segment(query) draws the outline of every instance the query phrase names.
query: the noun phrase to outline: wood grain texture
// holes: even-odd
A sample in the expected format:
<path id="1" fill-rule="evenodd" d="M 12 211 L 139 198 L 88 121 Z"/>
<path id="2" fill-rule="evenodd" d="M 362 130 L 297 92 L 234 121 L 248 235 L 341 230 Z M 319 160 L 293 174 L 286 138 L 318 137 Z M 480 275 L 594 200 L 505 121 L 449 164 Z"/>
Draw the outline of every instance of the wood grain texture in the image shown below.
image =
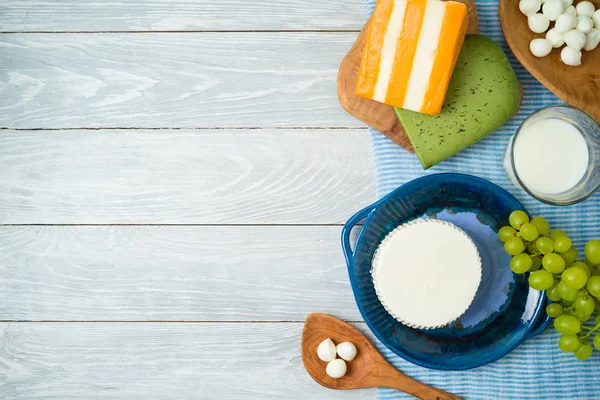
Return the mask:
<path id="1" fill-rule="evenodd" d="M 300 352 L 301 323 L 254 324 L 226 324 L 88 323 L 2 323 L 0 327 L 0 392 L 4 400 L 58 399 L 64 400 L 129 399 L 181 400 L 186 399 L 218 400 L 343 399 L 374 399 L 374 390 L 346 392 L 331 391 L 316 384 L 303 369 Z M 358 326 L 365 331 L 364 324 Z"/>
<path id="2" fill-rule="evenodd" d="M 393 107 L 379 102 L 361 97 L 355 94 L 356 83 L 370 24 L 370 18 L 364 25 L 354 44 L 342 61 L 338 72 L 337 83 L 337 91 L 340 104 L 347 112 L 385 135 L 394 142 L 410 152 L 414 152 L 412 145 L 396 115 Z M 475 6 L 474 0 L 458 0 L 467 6 L 469 22 L 467 33 L 478 33 L 478 18 Z"/>
<path id="3" fill-rule="evenodd" d="M 534 57 L 529 48 L 530 42 L 537 37 L 544 38 L 544 34 L 535 34 L 528 29 L 527 18 L 519 10 L 519 2 L 514 0 L 501 0 L 499 4 L 499 17 L 502 29 L 509 46 L 521 64 L 537 79 L 545 86 L 568 104 L 580 108 L 585 111 L 598 121 L 600 121 L 600 48 L 590 52 L 583 51 L 582 65 L 577 67 L 566 66 L 560 59 L 560 49 L 553 49 L 549 56 L 541 58 Z M 600 8 L 600 0 L 591 0 L 597 8 Z"/>
<path id="4" fill-rule="evenodd" d="M 243 226 L 216 227 L 148 226 L 0 226 L 0 320 L 35 321 L 51 320 L 72 321 L 122 320 L 187 321 L 302 321 L 312 311 L 325 310 L 347 320 L 362 320 L 355 304 L 339 242 L 340 228 L 335 226 L 319 227 L 304 226 L 278 227 Z"/>
<path id="5" fill-rule="evenodd" d="M 391 365 L 378 351 L 367 337 L 356 328 L 330 315 L 313 313 L 307 317 L 302 336 L 302 355 L 303 363 L 307 371 L 317 382 L 326 387 L 339 390 L 360 389 L 375 387 L 386 387 L 399 390 L 422 400 L 462 400 L 462 398 L 416 380 L 406 375 Z M 329 377 L 324 370 L 325 363 L 318 358 L 317 349 L 320 343 L 328 338 L 337 344 L 344 342 L 349 342 L 355 344 L 357 351 L 356 358 L 347 363 L 347 372 L 343 377 L 336 379 Z"/>
<path id="6" fill-rule="evenodd" d="M 0 131 L 0 169 L 3 175 L 0 185 L 0 224 L 106 224 L 110 223 L 233 224 L 342 224 L 355 212 L 375 200 L 374 174 L 367 130 L 285 130 L 185 130 L 15 131 Z"/>
<path id="7" fill-rule="evenodd" d="M 12 0 L 4 0 L 0 6 L 0 31 L 16 31 L 21 32 L 36 31 L 155 31 L 226 30 L 316 30 L 360 29 L 365 17 L 364 4 L 358 1 L 331 0 L 320 3 L 318 7 L 308 0 L 219 0 L 179 0 L 175 2 L 167 0 L 128 0 L 115 2 L 107 0 L 36 0 L 32 1 Z"/>
<path id="8" fill-rule="evenodd" d="M 125 127 L 129 128 L 158 127 L 178 128 L 187 127 L 359 127 L 364 125 L 341 110 L 336 98 L 336 74 L 339 63 L 354 39 L 355 33 L 315 33 L 282 32 L 278 33 L 169 33 L 123 34 L 4 34 L 0 39 L 0 120 L 0 127 L 31 128 Z"/>

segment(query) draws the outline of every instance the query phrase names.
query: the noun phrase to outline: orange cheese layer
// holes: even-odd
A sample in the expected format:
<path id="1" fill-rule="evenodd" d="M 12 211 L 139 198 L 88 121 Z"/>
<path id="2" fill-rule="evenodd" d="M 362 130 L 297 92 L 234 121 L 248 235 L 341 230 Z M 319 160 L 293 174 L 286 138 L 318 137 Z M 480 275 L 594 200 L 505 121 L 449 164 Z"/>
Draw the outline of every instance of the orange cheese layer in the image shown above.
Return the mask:
<path id="1" fill-rule="evenodd" d="M 444 2 L 437 0 L 379 0 L 373 15 L 359 71 L 356 89 L 357 95 L 401 108 L 432 115 L 438 114 L 441 110 L 451 76 L 463 43 L 468 24 L 467 8 L 464 4 L 450 1 Z"/>

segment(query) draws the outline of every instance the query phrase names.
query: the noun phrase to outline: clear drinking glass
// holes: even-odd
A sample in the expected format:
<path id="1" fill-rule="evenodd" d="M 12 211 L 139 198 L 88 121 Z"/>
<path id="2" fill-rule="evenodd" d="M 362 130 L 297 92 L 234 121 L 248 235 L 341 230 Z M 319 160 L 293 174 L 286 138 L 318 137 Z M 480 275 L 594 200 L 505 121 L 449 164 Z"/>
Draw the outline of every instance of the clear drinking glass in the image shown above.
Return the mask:
<path id="1" fill-rule="evenodd" d="M 508 144 L 504 159 L 504 168 L 508 176 L 515 185 L 523 189 L 533 197 L 542 202 L 552 205 L 563 206 L 575 204 L 589 198 L 600 186 L 600 124 L 593 119 L 590 115 L 576 108 L 565 105 L 556 105 L 543 108 L 530 115 L 521 125 Z M 587 144 L 589 156 L 588 166 L 582 179 L 570 189 L 556 194 L 550 194 L 537 192 L 526 186 L 521 180 L 515 167 L 514 153 L 515 145 L 520 133 L 530 125 L 540 120 L 549 118 L 559 119 L 572 125 L 581 133 Z"/>

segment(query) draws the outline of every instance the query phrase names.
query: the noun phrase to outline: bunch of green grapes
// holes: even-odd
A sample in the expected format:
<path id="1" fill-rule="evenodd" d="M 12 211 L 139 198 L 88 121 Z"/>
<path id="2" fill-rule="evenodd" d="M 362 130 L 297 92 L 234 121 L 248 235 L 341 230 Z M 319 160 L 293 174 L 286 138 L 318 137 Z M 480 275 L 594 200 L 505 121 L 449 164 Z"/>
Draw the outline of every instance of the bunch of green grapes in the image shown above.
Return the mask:
<path id="1" fill-rule="evenodd" d="M 588 359 L 592 354 L 593 348 L 589 341 L 593 334 L 593 345 L 600 352 L 600 315 L 595 318 L 593 327 L 587 324 L 595 310 L 600 311 L 600 240 L 591 240 L 584 246 L 585 261 L 578 261 L 579 253 L 572 245 L 571 239 L 561 230 L 551 230 L 548 222 L 543 217 L 535 217 L 530 220 L 525 212 L 518 210 L 512 212 L 509 217 L 510 226 L 503 226 L 498 233 L 498 237 L 504 244 L 505 251 L 512 256 L 510 267 L 515 274 L 529 273 L 528 283 L 535 290 L 546 290 L 546 295 L 551 302 L 546 308 L 546 313 L 554 319 L 554 327 L 562 335 L 557 344 L 562 351 L 573 353 L 575 357 L 581 360 Z"/>

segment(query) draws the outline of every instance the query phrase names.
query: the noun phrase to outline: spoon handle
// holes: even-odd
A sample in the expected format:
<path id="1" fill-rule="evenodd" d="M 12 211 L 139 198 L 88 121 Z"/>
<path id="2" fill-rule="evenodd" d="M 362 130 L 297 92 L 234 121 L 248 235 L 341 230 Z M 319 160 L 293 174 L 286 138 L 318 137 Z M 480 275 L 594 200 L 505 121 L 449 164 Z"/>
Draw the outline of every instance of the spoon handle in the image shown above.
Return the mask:
<path id="1" fill-rule="evenodd" d="M 462 398 L 437 388 L 431 386 L 416 380 L 398 371 L 392 376 L 380 376 L 378 380 L 380 386 L 382 386 L 402 391 L 423 400 L 463 400 Z"/>

